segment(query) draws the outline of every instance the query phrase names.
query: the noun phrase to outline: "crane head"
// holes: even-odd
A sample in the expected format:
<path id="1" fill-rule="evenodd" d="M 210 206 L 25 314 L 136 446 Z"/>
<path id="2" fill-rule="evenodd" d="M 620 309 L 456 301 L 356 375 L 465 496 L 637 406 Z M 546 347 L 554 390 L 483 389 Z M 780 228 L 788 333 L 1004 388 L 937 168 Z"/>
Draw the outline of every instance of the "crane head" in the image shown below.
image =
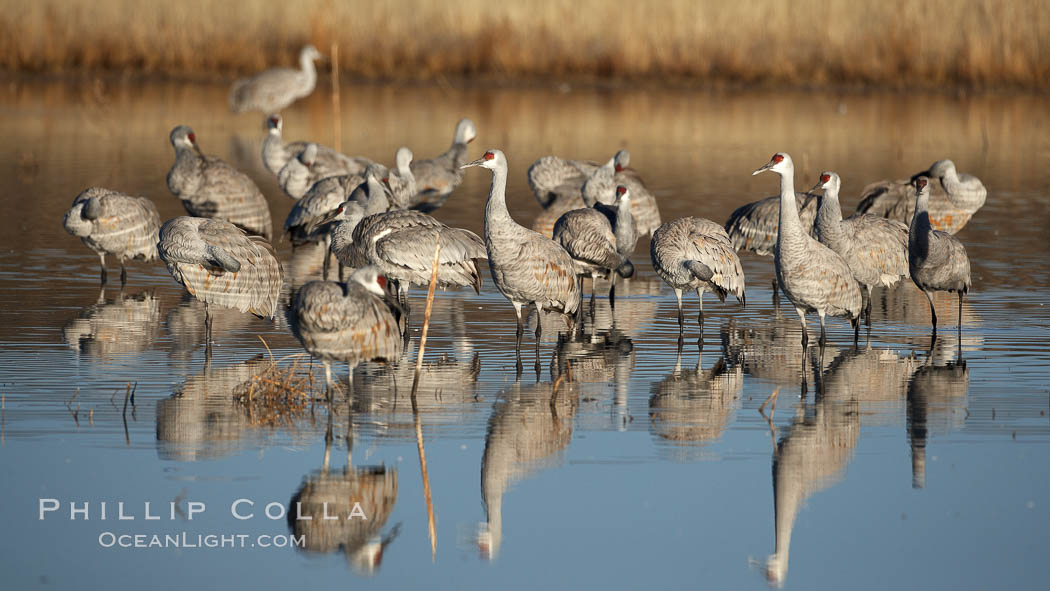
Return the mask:
<path id="1" fill-rule="evenodd" d="M 756 170 L 751 174 L 755 175 L 770 170 L 782 175 L 793 173 L 793 163 L 789 155 L 782 152 L 777 152 L 766 165 Z"/>

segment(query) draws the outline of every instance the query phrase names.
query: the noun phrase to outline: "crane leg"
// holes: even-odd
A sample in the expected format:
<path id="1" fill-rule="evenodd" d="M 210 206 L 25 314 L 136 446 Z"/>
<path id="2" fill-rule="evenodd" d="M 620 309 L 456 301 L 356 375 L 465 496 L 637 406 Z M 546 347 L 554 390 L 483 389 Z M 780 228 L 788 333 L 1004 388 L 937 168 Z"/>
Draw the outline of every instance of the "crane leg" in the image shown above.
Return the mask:
<path id="1" fill-rule="evenodd" d="M 332 401 L 333 393 L 333 381 L 331 375 L 331 369 L 329 360 L 324 360 L 323 363 L 325 372 L 326 388 L 326 394 L 328 398 L 329 403 L 333 402 Z"/>
<path id="2" fill-rule="evenodd" d="M 519 345 L 520 345 L 520 340 L 524 330 L 524 326 L 523 321 L 521 310 L 522 304 L 518 302 L 512 302 L 515 309 L 517 320 L 517 329 L 516 333 Z"/>
<path id="3" fill-rule="evenodd" d="M 819 342 L 820 348 L 823 349 L 826 344 L 825 321 L 825 313 L 822 311 L 818 311 L 819 320 L 821 329 Z"/>
<path id="4" fill-rule="evenodd" d="M 126 284 L 127 278 L 127 274 L 125 264 L 123 260 L 121 260 L 121 273 L 120 277 L 121 281 L 121 287 L 123 288 Z"/>
<path id="5" fill-rule="evenodd" d="M 582 324 L 583 318 L 583 307 L 582 303 L 583 283 L 583 277 L 581 274 L 578 278 L 578 290 L 581 295 L 581 301 L 578 305 L 577 310 L 577 320 Z"/>
<path id="6" fill-rule="evenodd" d="M 696 292 L 698 297 L 699 305 L 698 322 L 701 334 L 701 340 L 702 338 L 703 328 L 704 322 L 703 301 L 702 297 L 704 292 L 703 288 L 698 288 Z"/>
<path id="7" fill-rule="evenodd" d="M 805 311 L 801 308 L 796 307 L 796 311 L 799 317 L 802 331 L 802 341 L 803 355 L 808 347 L 808 333 L 806 327 L 805 315 Z"/>
<path id="8" fill-rule="evenodd" d="M 101 271 L 100 276 L 101 284 L 105 284 L 107 281 L 107 273 L 105 265 L 105 253 L 99 253 Z"/>
<path id="9" fill-rule="evenodd" d="M 871 288 L 867 287 L 862 293 L 864 300 L 862 303 L 862 311 L 865 322 L 869 328 L 871 325 Z"/>
<path id="10" fill-rule="evenodd" d="M 342 263 L 338 263 L 338 278 L 341 283 L 346 281 L 345 271 L 346 273 L 346 267 Z"/>
<path id="11" fill-rule="evenodd" d="M 534 305 L 537 312 L 537 324 L 535 334 L 536 339 L 539 340 L 542 334 L 542 324 L 541 320 L 542 314 L 542 305 L 538 302 L 534 302 Z"/>
<path id="12" fill-rule="evenodd" d="M 615 309 L 615 287 L 616 287 L 614 274 L 610 273 L 610 287 L 608 295 L 611 309 Z"/>
<path id="13" fill-rule="evenodd" d="M 957 326 L 961 332 L 962 320 L 962 309 L 964 294 L 961 290 L 958 293 L 958 321 Z"/>
<path id="14" fill-rule="evenodd" d="M 684 330 L 684 318 L 682 304 L 682 290 L 675 287 L 674 292 L 677 300 L 678 316 L 678 321 L 680 328 L 680 335 Z"/>
<path id="15" fill-rule="evenodd" d="M 328 250 L 323 260 L 322 273 L 322 279 L 326 281 L 328 280 L 330 267 L 331 263 L 331 252 L 332 251 Z"/>
<path id="16" fill-rule="evenodd" d="M 937 323 L 937 318 L 933 300 L 932 292 L 926 291 L 925 292 L 929 302 L 931 313 L 933 332 L 936 333 Z"/>
<path id="17" fill-rule="evenodd" d="M 779 311 L 779 305 L 780 303 L 778 289 L 779 285 L 775 275 L 772 281 L 772 296 L 774 308 Z"/>

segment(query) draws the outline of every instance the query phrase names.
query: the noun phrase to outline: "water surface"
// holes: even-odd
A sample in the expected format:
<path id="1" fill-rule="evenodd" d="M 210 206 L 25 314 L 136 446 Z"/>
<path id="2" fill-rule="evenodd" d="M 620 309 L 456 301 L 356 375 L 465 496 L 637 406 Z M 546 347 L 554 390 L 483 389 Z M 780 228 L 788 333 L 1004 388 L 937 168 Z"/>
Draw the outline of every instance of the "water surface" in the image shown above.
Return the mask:
<path id="1" fill-rule="evenodd" d="M 165 219 L 184 213 L 164 182 L 173 158 L 167 134 L 177 123 L 194 126 L 200 145 L 249 173 L 267 196 L 278 224 L 292 206 L 260 163 L 261 117 L 226 113 L 224 86 L 103 80 L 79 83 L 9 81 L 0 94 L 7 141 L 0 145 L 5 218 L 0 225 L 0 390 L 3 396 L 0 460 L 5 476 L 0 566 L 9 587 L 136 587 L 133 576 L 146 576 L 165 589 L 190 585 L 342 585 L 533 588 L 539 579 L 559 586 L 765 588 L 1032 588 L 1046 585 L 1050 544 L 1050 416 L 1050 296 L 1046 246 L 1050 105 L 1039 97 L 705 92 L 356 86 L 343 89 L 343 150 L 389 162 L 400 144 L 425 157 L 445 150 L 458 117 L 472 116 L 480 132 L 470 154 L 499 146 L 511 161 L 511 213 L 527 225 L 540 212 L 524 181 L 527 164 L 547 153 L 604 161 L 621 146 L 658 199 L 664 220 L 695 214 L 721 222 L 740 204 L 777 192 L 775 177 L 749 174 L 778 150 L 794 155 L 798 187 L 808 188 L 824 168 L 841 174 L 843 208 L 850 212 L 862 187 L 873 180 L 904 177 L 945 156 L 989 187 L 988 202 L 959 235 L 970 255 L 974 281 L 957 328 L 954 297 L 937 297 L 942 333 L 931 349 L 927 300 L 911 283 L 875 293 L 873 331 L 854 349 L 847 324 L 833 319 L 826 351 L 802 356 L 798 318 L 771 305 L 772 260 L 743 254 L 749 305 L 707 301 L 702 345 L 690 299 L 686 334 L 680 347 L 673 294 L 652 273 L 644 240 L 635 254 L 639 275 L 620 290 L 615 311 L 599 296 L 585 340 L 559 342 L 552 318 L 539 345 L 526 337 L 516 372 L 513 309 L 486 280 L 483 292 L 439 292 L 415 414 L 408 396 L 418 332 L 400 365 L 358 367 L 354 399 L 273 425 L 246 412 L 231 393 L 275 359 L 303 352 L 284 324 L 224 311 L 215 318 L 216 355 L 205 368 L 202 305 L 189 299 L 160 265 L 130 264 L 127 288 L 114 281 L 99 291 L 97 257 L 60 227 L 62 214 L 82 188 L 101 185 L 152 198 Z M 101 533 L 308 535 L 307 548 L 121 548 L 100 547 Z M 473 169 L 437 218 L 479 232 L 490 173 Z M 285 137 L 333 142 L 329 98 L 319 93 L 285 113 Z M 265 517 L 266 504 L 343 507 L 359 498 L 370 520 L 316 525 Z M 291 287 L 318 276 L 320 251 L 277 245 Z M 431 546 L 417 444 L 417 423 L 423 438 L 436 524 L 436 553 Z M 90 502 L 90 520 L 69 520 L 69 502 Z M 235 519 L 231 503 L 252 499 L 254 519 Z M 62 509 L 37 519 L 40 498 L 59 499 Z M 778 387 L 777 408 L 768 422 L 758 407 Z M 120 500 L 137 520 L 115 520 L 113 506 Z M 204 503 L 207 511 L 187 520 L 191 502 Z M 134 403 L 123 409 L 128 384 L 135 384 Z M 164 518 L 145 521 L 144 502 Z M 566 365 L 573 380 L 553 383 Z"/>

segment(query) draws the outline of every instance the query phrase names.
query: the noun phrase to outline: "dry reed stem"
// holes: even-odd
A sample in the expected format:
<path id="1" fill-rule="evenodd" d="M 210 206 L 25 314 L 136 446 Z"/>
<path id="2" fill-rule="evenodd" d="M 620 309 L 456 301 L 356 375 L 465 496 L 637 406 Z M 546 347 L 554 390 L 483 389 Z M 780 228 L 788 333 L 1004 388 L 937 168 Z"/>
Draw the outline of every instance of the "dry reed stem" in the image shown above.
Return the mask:
<path id="1" fill-rule="evenodd" d="M 684 78 L 744 83 L 825 85 L 843 82 L 901 87 L 938 85 L 1048 87 L 1050 81 L 1050 12 L 1042 0 L 887 0 L 873 4 L 840 0 L 756 0 L 752 2 L 673 0 L 613 4 L 602 0 L 580 0 L 570 3 L 536 0 L 489 4 L 481 11 L 472 3 L 451 4 L 434 0 L 390 0 L 386 2 L 311 0 L 291 3 L 251 0 L 224 5 L 206 0 L 171 2 L 156 0 L 4 0 L 0 16 L 0 68 L 27 72 L 85 68 L 171 73 L 206 72 L 249 73 L 269 66 L 294 64 L 299 47 L 309 42 L 321 48 L 339 43 L 342 70 L 358 77 L 440 80 L 465 76 L 525 77 Z"/>
<path id="2" fill-rule="evenodd" d="M 333 113 L 333 148 L 338 152 L 342 152 L 341 141 L 341 132 L 342 126 L 341 119 L 339 73 L 339 43 L 333 42 L 331 46 L 332 105 Z"/>
<path id="3" fill-rule="evenodd" d="M 438 236 L 436 243 L 432 267 L 432 273 L 428 288 L 424 318 L 411 393 L 411 400 L 414 418 L 418 454 L 420 459 L 421 476 L 423 483 L 425 500 L 428 517 L 428 528 L 432 549 L 432 561 L 436 559 L 436 528 L 433 503 L 427 467 L 420 415 L 418 410 L 417 393 L 426 341 L 432 310 L 432 306 L 436 287 L 441 247 L 440 236 Z"/>

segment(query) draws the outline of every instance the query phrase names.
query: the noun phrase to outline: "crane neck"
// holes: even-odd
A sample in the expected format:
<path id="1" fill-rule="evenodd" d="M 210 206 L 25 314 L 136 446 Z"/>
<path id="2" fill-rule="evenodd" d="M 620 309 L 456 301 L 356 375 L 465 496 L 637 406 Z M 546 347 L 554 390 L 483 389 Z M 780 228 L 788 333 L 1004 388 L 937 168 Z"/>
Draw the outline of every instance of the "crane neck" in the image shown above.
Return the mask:
<path id="1" fill-rule="evenodd" d="M 300 66 L 303 73 L 311 80 L 316 80 L 317 74 L 313 58 L 309 55 L 303 54 L 300 58 Z"/>
<path id="2" fill-rule="evenodd" d="M 485 215 L 486 229 L 491 224 L 498 221 L 508 221 L 513 222 L 506 204 L 506 187 L 508 172 L 506 166 L 500 166 L 493 169 L 493 176 L 488 199 L 486 204 Z"/>
<path id="3" fill-rule="evenodd" d="M 838 198 L 837 190 L 829 186 L 825 190 L 825 194 L 821 197 L 816 222 L 816 226 L 820 236 L 820 241 L 826 244 L 834 250 L 839 251 L 836 244 L 843 236 L 841 207 Z"/>
<path id="4" fill-rule="evenodd" d="M 914 255 L 924 258 L 929 249 L 929 235 L 932 229 L 929 215 L 928 204 L 929 198 L 928 193 L 921 193 L 917 196 L 915 211 L 909 227 L 909 259 Z"/>
<path id="5" fill-rule="evenodd" d="M 794 171 L 792 167 L 781 173 L 781 187 L 779 221 L 778 242 L 787 239 L 801 238 L 802 234 L 801 224 L 798 212 L 798 206 L 794 190 L 793 177 Z"/>

